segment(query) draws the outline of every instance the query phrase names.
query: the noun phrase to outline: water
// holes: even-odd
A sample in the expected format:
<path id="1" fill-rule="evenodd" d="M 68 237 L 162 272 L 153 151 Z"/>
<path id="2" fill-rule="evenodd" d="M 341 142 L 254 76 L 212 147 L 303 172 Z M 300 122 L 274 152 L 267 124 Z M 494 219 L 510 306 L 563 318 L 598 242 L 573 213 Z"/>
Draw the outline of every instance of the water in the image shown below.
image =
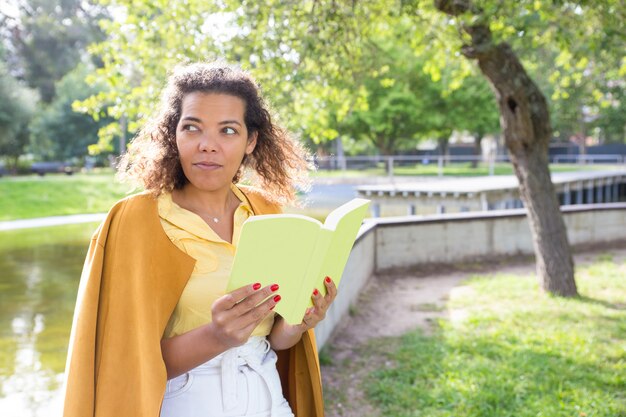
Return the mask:
<path id="1" fill-rule="evenodd" d="M 89 239 L 97 224 L 91 223 L 0 232 L 0 414 L 4 417 L 52 416 L 59 414 L 61 403 L 60 392 L 73 312 L 80 275 Z"/>

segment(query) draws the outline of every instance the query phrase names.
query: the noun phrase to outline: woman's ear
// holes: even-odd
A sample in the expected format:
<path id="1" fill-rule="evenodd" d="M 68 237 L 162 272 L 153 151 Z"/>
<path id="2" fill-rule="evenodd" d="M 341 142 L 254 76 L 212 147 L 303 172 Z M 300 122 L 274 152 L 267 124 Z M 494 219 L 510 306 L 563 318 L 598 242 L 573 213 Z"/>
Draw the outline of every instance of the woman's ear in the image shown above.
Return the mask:
<path id="1" fill-rule="evenodd" d="M 252 153 L 256 147 L 258 135 L 258 131 L 256 131 L 249 135 L 248 139 L 248 143 L 245 151 L 246 155 L 248 155 Z"/>

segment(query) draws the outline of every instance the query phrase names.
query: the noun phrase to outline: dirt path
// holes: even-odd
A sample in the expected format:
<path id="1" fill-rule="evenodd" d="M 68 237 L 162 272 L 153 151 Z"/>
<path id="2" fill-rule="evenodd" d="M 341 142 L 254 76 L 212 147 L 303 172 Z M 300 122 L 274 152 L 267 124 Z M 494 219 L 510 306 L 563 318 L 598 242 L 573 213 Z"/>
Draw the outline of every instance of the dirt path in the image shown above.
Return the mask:
<path id="1" fill-rule="evenodd" d="M 450 312 L 445 309 L 445 304 L 451 292 L 460 289 L 464 280 L 476 274 L 484 275 L 506 273 L 533 275 L 535 266 L 530 258 L 524 258 L 514 262 L 481 264 L 464 264 L 451 266 L 430 267 L 426 270 L 414 271 L 401 271 L 372 278 L 360 297 L 357 308 L 338 326 L 324 351 L 321 361 L 331 363 L 322 367 L 327 417 L 377 417 L 381 416 L 365 397 L 361 386 L 363 381 L 372 371 L 392 365 L 389 355 L 399 343 L 398 336 L 418 328 L 428 333 L 433 330 L 433 324 L 437 319 L 449 317 Z M 592 262 L 602 254 L 611 254 L 616 262 L 626 262 L 626 247 L 585 252 L 575 255 L 576 265 L 584 265 Z"/>

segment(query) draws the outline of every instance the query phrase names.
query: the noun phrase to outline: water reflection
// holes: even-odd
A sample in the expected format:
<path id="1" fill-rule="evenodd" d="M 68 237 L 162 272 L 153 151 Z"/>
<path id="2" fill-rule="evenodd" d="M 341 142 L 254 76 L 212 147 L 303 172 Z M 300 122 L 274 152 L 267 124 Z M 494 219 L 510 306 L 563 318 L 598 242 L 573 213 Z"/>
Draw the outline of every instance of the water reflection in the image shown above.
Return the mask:
<path id="1" fill-rule="evenodd" d="M 0 409 L 3 417 L 49 416 L 58 414 L 60 406 L 59 390 L 61 385 L 76 293 L 89 238 L 97 224 L 82 224 L 0 232 Z"/>

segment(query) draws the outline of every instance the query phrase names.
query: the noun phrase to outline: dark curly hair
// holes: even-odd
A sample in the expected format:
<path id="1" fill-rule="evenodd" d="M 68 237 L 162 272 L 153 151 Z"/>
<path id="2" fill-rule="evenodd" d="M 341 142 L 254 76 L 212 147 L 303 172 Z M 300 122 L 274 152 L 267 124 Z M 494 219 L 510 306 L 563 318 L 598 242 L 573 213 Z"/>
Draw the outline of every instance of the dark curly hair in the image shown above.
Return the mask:
<path id="1" fill-rule="evenodd" d="M 262 189 L 271 201 L 281 204 L 295 203 L 296 186 L 305 189 L 308 185 L 307 169 L 307 153 L 301 145 L 290 137 L 285 130 L 274 124 L 267 105 L 261 96 L 259 87 L 250 75 L 238 67 L 216 63 L 197 63 L 176 67 L 170 76 L 161 98 L 161 108 L 157 115 L 149 121 L 133 140 L 128 151 L 122 158 L 118 167 L 118 177 L 123 180 L 130 180 L 157 197 L 160 193 L 182 188 L 188 182 L 180 163 L 176 142 L 176 131 L 181 115 L 183 98 L 189 94 L 195 92 L 228 94 L 242 99 L 245 103 L 244 121 L 249 135 L 258 131 L 256 147 L 252 153 L 246 156 L 233 182 L 237 183 L 245 172 L 251 174 L 250 182 Z"/>

